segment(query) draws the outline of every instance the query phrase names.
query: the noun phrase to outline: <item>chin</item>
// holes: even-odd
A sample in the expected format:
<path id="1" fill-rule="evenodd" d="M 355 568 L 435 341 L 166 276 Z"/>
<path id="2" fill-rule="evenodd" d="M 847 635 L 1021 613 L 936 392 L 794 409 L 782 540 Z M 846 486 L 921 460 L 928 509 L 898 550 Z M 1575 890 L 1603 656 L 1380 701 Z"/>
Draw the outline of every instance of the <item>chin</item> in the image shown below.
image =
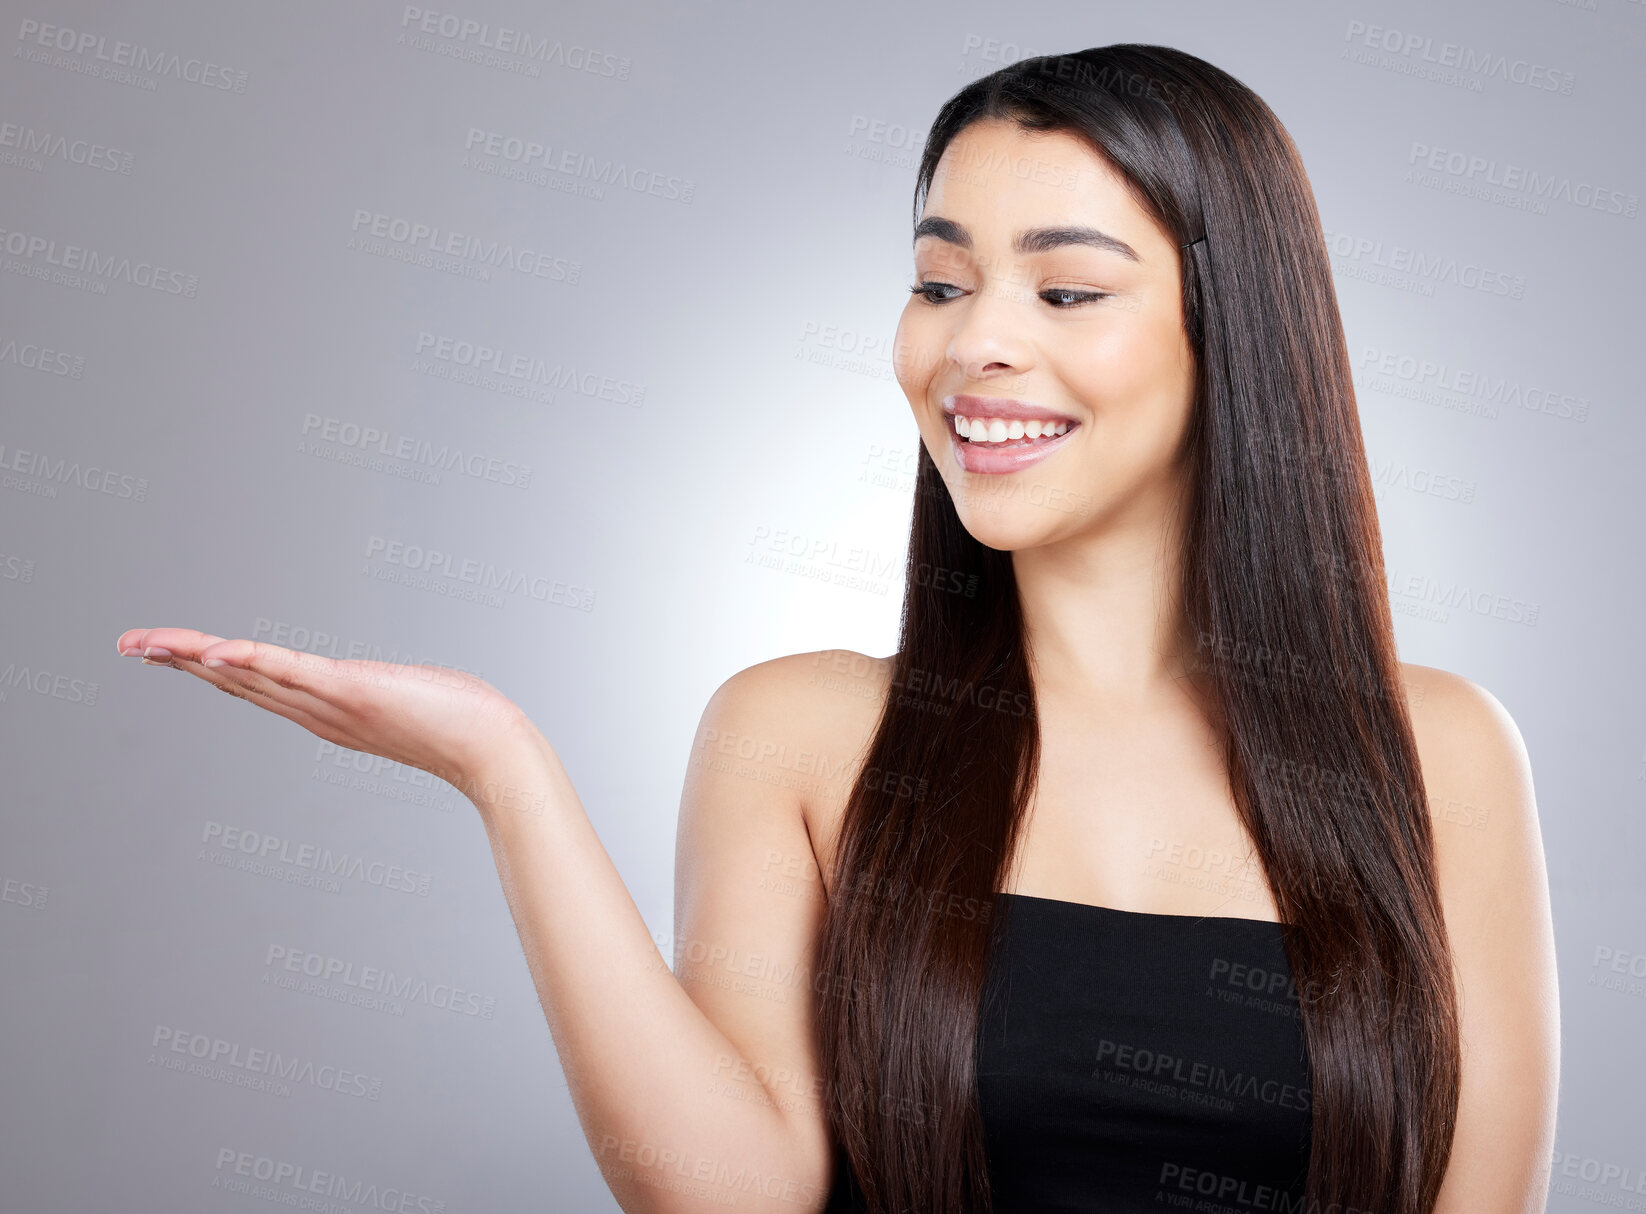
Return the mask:
<path id="1" fill-rule="evenodd" d="M 990 483 L 978 484 L 986 478 L 965 477 L 960 484 L 948 485 L 959 519 L 968 532 L 983 545 L 1003 552 L 1029 549 L 1065 537 L 1090 515 L 1080 509 L 1080 499 L 1054 484 L 1022 478 L 987 478 Z M 1065 503 L 1067 508 L 1059 508 L 1056 503 Z"/>

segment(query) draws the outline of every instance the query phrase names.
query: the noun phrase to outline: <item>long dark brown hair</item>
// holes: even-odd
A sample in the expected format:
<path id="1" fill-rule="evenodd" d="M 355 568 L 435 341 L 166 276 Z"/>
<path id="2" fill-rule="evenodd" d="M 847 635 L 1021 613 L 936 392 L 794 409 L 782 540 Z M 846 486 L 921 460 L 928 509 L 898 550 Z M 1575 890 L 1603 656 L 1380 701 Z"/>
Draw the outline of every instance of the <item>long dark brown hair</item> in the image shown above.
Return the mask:
<path id="1" fill-rule="evenodd" d="M 1310 185 L 1291 139 L 1268 106 L 1236 78 L 1196 57 L 1168 47 L 1128 44 L 1023 60 L 969 84 L 943 106 L 929 134 L 916 180 L 916 219 L 943 151 L 967 124 L 990 117 L 1081 137 L 1124 178 L 1138 203 L 1182 249 L 1182 306 L 1198 379 L 1189 436 L 1193 480 L 1184 505 L 1181 599 L 1242 822 L 1273 892 L 1301 1007 L 1312 1089 L 1307 1208 L 1430 1214 L 1451 1152 L 1460 1057 L 1451 958 L 1439 902 L 1429 812 L 1400 678 L 1374 503 L 1326 247 Z M 1039 767 L 1039 730 L 1027 643 L 1010 553 L 987 548 L 967 532 L 928 452 L 920 450 L 900 637 L 886 703 L 844 813 L 814 983 L 828 1124 L 872 1214 L 960 1214 L 991 1209 L 976 1081 L 976 1037 L 996 894 L 1006 879 Z"/>

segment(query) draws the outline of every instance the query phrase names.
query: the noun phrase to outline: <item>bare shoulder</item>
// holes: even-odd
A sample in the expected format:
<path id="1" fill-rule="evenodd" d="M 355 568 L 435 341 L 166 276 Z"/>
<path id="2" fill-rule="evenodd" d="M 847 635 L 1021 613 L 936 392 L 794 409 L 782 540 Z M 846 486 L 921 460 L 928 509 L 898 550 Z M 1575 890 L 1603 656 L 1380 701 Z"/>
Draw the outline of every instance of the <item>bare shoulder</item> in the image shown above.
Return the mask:
<path id="1" fill-rule="evenodd" d="M 1504 820 L 1518 817 L 1520 829 L 1536 823 L 1536 811 L 1529 754 L 1517 724 L 1499 699 L 1477 682 L 1444 669 L 1401 662 L 1410 717 L 1435 822 L 1486 830 L 1494 814 L 1512 830 L 1516 824 Z"/>
<path id="2" fill-rule="evenodd" d="M 1441 669 L 1402 663 L 1402 673 L 1433 826 L 1437 876 L 1459 998 L 1463 1077 L 1453 1151 L 1434 1214 L 1462 1214 L 1481 1209 L 1542 1209 L 1553 1142 L 1559 1067 L 1558 986 L 1549 888 L 1529 755 L 1518 725 L 1498 698 L 1474 681 Z"/>
<path id="3" fill-rule="evenodd" d="M 892 661 L 842 648 L 785 655 L 749 666 L 727 679 L 715 696 L 729 701 L 717 717 L 721 727 L 719 736 L 700 740 L 709 754 L 730 762 L 758 762 L 782 774 L 782 781 L 797 800 L 820 870 L 828 874 L 843 808 L 879 722 L 890 684 Z"/>
<path id="4" fill-rule="evenodd" d="M 850 650 L 832 649 L 787 655 L 763 661 L 740 670 L 725 681 L 715 695 L 733 697 L 757 710 L 778 711 L 803 734 L 829 730 L 851 732 L 851 726 L 877 721 L 892 667 L 890 658 L 876 658 Z"/>
<path id="5" fill-rule="evenodd" d="M 1449 923 L 1487 915 L 1506 898 L 1526 891 L 1514 880 L 1531 881 L 1534 867 L 1541 881 L 1543 859 L 1530 756 L 1518 725 L 1497 697 L 1472 679 L 1438 668 L 1402 662 L 1408 707 L 1434 830 L 1436 860 Z"/>

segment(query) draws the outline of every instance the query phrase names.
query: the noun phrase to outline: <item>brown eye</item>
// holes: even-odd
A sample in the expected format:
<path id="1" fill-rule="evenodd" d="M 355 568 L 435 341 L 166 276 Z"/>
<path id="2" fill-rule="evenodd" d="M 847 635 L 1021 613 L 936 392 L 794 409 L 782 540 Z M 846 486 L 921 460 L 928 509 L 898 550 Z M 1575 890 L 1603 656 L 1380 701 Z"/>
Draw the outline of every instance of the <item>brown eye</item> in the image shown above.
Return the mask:
<path id="1" fill-rule="evenodd" d="M 1077 290 L 1070 288 L 1055 288 L 1041 292 L 1040 297 L 1053 306 L 1060 309 L 1078 306 L 1079 304 L 1109 297 L 1109 293 Z"/>
<path id="2" fill-rule="evenodd" d="M 929 303 L 937 304 L 956 296 L 947 296 L 943 298 L 933 298 L 932 292 L 942 290 L 954 291 L 961 294 L 960 289 L 950 284 L 933 281 L 922 281 L 911 285 L 909 289 L 911 293 L 924 299 Z"/>

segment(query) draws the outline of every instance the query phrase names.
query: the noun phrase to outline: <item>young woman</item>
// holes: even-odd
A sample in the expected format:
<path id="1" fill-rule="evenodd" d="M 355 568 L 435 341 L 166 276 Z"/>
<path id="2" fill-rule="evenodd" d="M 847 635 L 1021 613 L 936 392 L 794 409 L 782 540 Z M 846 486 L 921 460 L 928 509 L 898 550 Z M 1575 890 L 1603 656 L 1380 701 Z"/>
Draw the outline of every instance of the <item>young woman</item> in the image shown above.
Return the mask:
<path id="1" fill-rule="evenodd" d="M 1321 224 L 1298 153 L 1272 111 L 1242 83 L 1200 59 L 1165 47 L 1121 45 L 1019 62 L 963 88 L 937 115 L 917 178 L 912 291 L 897 334 L 896 369 L 921 435 L 900 650 L 885 660 L 834 650 L 776 658 L 731 676 L 708 702 L 686 778 L 678 835 L 675 970 L 667 968 L 548 741 L 490 684 L 448 671 L 333 660 L 171 627 L 125 632 L 119 650 L 186 671 L 334 742 L 435 772 L 477 805 L 587 1139 L 624 1210 L 1133 1211 L 1191 1208 L 1416 1214 L 1522 1214 L 1543 1209 L 1553 1138 L 1559 1039 L 1553 934 L 1529 761 L 1516 726 L 1495 698 L 1467 678 L 1396 660 L 1375 510 Z"/>

